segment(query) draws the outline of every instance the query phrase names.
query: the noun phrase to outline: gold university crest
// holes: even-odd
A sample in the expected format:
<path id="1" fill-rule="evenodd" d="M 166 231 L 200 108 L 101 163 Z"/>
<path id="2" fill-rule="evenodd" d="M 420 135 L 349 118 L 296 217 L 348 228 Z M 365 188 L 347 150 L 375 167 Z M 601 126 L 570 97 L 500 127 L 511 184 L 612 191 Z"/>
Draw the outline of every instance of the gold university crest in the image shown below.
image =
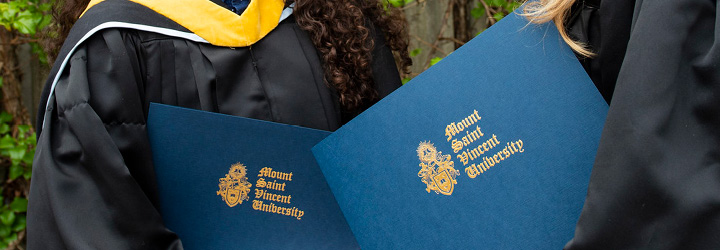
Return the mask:
<path id="1" fill-rule="evenodd" d="M 227 204 L 230 208 L 238 204 L 242 204 L 242 201 L 250 199 L 249 198 L 248 194 L 252 185 L 247 179 L 246 174 L 247 171 L 245 166 L 239 162 L 231 166 L 229 173 L 225 175 L 225 177 L 219 179 L 219 189 L 217 192 Z"/>
<path id="2" fill-rule="evenodd" d="M 421 162 L 419 165 L 421 169 L 418 173 L 418 177 L 427 185 L 426 190 L 427 192 L 434 191 L 446 195 L 451 195 L 454 189 L 454 184 L 457 184 L 456 178 L 460 173 L 454 167 L 454 163 L 451 159 L 451 155 L 442 155 L 442 152 L 438 152 L 436 148 L 430 142 L 421 142 L 419 145 L 417 150 L 418 156 Z"/>

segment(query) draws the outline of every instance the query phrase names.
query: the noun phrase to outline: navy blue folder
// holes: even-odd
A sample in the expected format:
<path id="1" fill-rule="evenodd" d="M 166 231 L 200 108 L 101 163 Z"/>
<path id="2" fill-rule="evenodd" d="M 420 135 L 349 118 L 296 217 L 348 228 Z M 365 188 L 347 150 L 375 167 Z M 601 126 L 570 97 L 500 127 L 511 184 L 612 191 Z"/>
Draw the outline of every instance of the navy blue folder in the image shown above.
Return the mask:
<path id="1" fill-rule="evenodd" d="M 523 18 L 513 14 L 505 18 L 326 138 L 312 150 L 358 242 L 362 249 L 561 249 L 571 238 L 585 198 L 590 174 L 608 107 L 572 52 L 562 40 L 553 24 L 538 25 L 530 24 Z"/>
<path id="2" fill-rule="evenodd" d="M 147 123 L 160 198 L 160 212 L 167 227 L 179 235 L 185 249 L 354 249 L 359 248 L 325 180 L 312 155 L 310 148 L 329 134 L 328 132 L 269 122 L 181 108 L 152 103 Z"/>

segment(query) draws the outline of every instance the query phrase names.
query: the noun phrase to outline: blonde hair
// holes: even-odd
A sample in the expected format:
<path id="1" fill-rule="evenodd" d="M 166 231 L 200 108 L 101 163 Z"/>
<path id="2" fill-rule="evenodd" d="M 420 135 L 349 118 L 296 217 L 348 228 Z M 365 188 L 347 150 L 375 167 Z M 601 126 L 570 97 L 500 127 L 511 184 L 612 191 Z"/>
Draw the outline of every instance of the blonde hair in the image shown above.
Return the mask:
<path id="1" fill-rule="evenodd" d="M 579 54 L 586 57 L 591 57 L 596 55 L 586 47 L 586 45 L 569 37 L 565 27 L 565 20 L 570 13 L 570 9 L 575 2 L 575 0 L 541 0 L 537 1 L 531 1 L 527 2 L 521 15 L 525 16 L 530 22 L 542 24 L 553 20 L 562 38 L 571 48 L 573 50 Z"/>

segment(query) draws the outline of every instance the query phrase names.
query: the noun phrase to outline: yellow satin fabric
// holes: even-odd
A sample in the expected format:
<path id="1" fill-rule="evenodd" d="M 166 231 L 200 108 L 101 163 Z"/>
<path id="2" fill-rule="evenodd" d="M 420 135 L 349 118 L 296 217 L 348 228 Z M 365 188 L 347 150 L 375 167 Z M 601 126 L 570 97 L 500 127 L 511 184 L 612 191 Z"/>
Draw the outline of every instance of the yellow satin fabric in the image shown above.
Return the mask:
<path id="1" fill-rule="evenodd" d="M 160 14 L 176 22 L 216 46 L 241 47 L 250 46 L 264 37 L 277 26 L 284 7 L 284 0 L 252 0 L 242 15 L 238 15 L 208 0 L 129 0 L 147 7 Z M 95 5 L 104 0 L 91 0 L 86 11 Z"/>

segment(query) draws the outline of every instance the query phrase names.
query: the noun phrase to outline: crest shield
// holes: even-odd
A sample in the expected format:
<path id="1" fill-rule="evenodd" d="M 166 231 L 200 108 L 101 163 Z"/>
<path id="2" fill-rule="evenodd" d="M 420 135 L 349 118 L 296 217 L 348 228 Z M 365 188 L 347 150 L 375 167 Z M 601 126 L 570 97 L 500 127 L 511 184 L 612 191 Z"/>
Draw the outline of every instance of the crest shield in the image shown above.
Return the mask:
<path id="1" fill-rule="evenodd" d="M 433 180 L 439 192 L 443 194 L 448 195 L 452 194 L 454 187 L 452 179 L 449 174 L 447 170 L 443 170 L 445 171 L 440 172 L 433 176 Z"/>
<path id="2" fill-rule="evenodd" d="M 231 185 L 231 187 L 226 190 L 226 203 L 231 207 L 237 205 L 239 201 L 241 196 L 240 193 L 239 185 L 236 184 L 238 183 L 233 183 L 236 185 Z"/>
<path id="3" fill-rule="evenodd" d="M 444 155 L 440 152 L 429 142 L 421 142 L 418 147 L 417 151 L 419 159 L 421 162 L 419 165 L 421 168 L 417 175 L 425 185 L 426 183 L 426 190 L 428 193 L 434 190 L 436 194 L 451 195 L 454 189 L 454 184 L 457 184 L 456 176 L 459 176 L 459 172 L 454 167 L 454 163 L 451 159 L 451 155 Z"/>

